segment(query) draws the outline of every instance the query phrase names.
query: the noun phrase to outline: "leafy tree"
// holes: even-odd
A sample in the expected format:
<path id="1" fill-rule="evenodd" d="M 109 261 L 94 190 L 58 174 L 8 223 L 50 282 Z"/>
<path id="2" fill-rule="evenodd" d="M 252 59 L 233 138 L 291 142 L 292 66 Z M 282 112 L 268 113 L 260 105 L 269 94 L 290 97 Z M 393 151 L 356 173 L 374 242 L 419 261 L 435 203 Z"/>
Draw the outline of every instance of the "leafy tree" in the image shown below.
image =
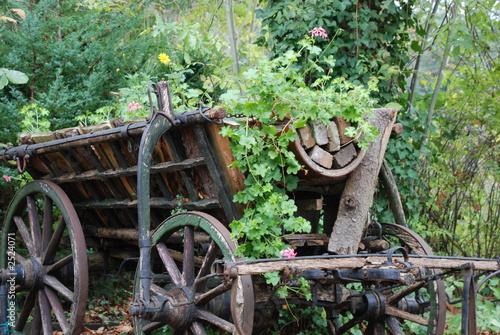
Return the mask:
<path id="1" fill-rule="evenodd" d="M 13 142 L 13 134 L 19 130 L 18 126 L 19 122 L 12 122 L 12 117 L 19 118 L 16 110 L 35 101 L 51 112 L 50 120 L 54 128 L 74 125 L 73 118 L 89 110 L 95 110 L 103 105 L 113 103 L 115 99 L 113 93 L 125 84 L 125 75 L 136 70 L 143 65 L 148 56 L 148 45 L 134 38 L 140 31 L 142 22 L 138 5 L 133 6 L 130 12 L 97 12 L 81 5 L 76 1 L 41 0 L 39 1 L 6 1 L 6 8 L 21 8 L 26 14 L 26 19 L 18 22 L 0 26 L 0 61 L 6 68 L 14 68 L 26 73 L 29 78 L 29 85 L 4 88 L 0 103 L 0 118 L 8 118 L 12 127 L 12 133 L 3 135 Z"/>
<path id="2" fill-rule="evenodd" d="M 264 30 L 259 42 L 271 49 L 271 56 L 281 55 L 303 38 L 304 33 L 316 27 L 323 27 L 333 42 L 325 41 L 317 46 L 325 50 L 323 57 L 333 56 L 336 62 L 331 68 L 333 77 L 343 77 L 355 84 L 366 84 L 372 76 L 379 79 L 379 91 L 377 96 L 381 104 L 395 101 L 399 95 L 398 90 L 402 90 L 405 84 L 404 65 L 409 62 L 407 47 L 409 40 L 408 28 L 413 25 L 412 2 L 380 1 L 362 1 L 354 0 L 334 1 L 302 0 L 280 1 L 269 0 L 258 14 L 263 20 Z M 310 67 L 306 56 L 301 59 L 303 68 Z M 310 83 L 315 80 L 311 77 Z"/>
<path id="3" fill-rule="evenodd" d="M 471 256 L 492 257 L 500 253 L 494 236 L 498 234 L 500 227 L 498 203 L 498 183 L 500 178 L 498 163 L 499 117 L 498 88 L 499 70 L 498 55 L 498 3 L 487 0 L 469 2 L 453 1 L 420 1 L 415 4 L 426 11 L 419 11 L 417 35 L 419 43 L 413 46 L 415 57 L 413 76 L 410 87 L 408 109 L 400 117 L 407 131 L 393 141 L 386 158 L 392 161 L 411 225 L 425 235 L 433 248 L 445 254 L 457 254 Z"/>

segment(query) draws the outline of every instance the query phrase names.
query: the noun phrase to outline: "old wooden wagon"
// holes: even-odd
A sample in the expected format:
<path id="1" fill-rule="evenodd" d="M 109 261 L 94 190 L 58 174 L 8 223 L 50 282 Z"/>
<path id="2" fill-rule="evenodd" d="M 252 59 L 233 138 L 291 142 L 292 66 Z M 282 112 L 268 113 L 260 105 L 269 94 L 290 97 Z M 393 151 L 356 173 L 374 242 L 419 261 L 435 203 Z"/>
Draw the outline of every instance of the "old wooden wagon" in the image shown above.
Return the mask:
<path id="1" fill-rule="evenodd" d="M 111 264 L 110 258 L 121 260 L 120 265 L 137 261 L 132 303 L 128 312 L 133 319 L 135 334 L 150 333 L 167 325 L 177 334 L 207 334 L 210 328 L 233 334 L 263 334 L 272 311 L 285 303 L 258 275 L 279 270 L 283 275 L 283 285 L 295 286 L 301 277 L 310 284 L 312 300 L 296 293 L 287 297 L 286 303 L 326 308 L 331 335 L 347 333 L 356 325 L 366 334 L 402 334 L 406 323 L 420 324 L 431 334 L 443 334 L 445 328 L 446 298 L 442 277 L 460 271 L 465 274 L 462 329 L 464 333 L 475 334 L 474 271 L 489 271 L 498 275 L 499 263 L 495 260 L 435 257 L 423 239 L 402 224 L 370 222 L 365 226 L 368 211 L 350 195 L 353 187 L 372 193 L 387 140 L 395 118 L 395 112 L 390 110 L 379 111 L 385 120 L 380 141 L 366 153 L 350 147 L 352 157 L 347 163 L 331 169 L 314 161 L 307 144 L 307 134 L 302 134 L 294 149 L 310 173 L 299 185 L 296 198 L 300 213 L 317 223 L 321 213 L 324 223 L 324 233 L 319 233 L 316 228 L 308 234 L 288 236 L 287 240 L 299 255 L 294 258 L 243 260 L 235 256 L 236 241 L 231 240 L 228 223 L 241 217 L 241 209 L 233 201 L 233 196 L 241 187 L 242 173 L 228 167 L 232 158 L 228 140 L 219 135 L 219 128 L 225 113 L 220 109 L 200 108 L 196 111 L 173 114 L 166 82 L 154 85 L 159 105 L 144 122 L 126 124 L 110 122 L 104 129 L 82 128 L 51 133 L 41 142 L 39 137 L 25 138 L 22 145 L 5 148 L 0 153 L 0 159 L 7 163 L 14 161 L 21 171 L 26 171 L 34 178 L 20 190 L 10 204 L 2 230 L 0 258 L 0 333 L 24 333 L 30 323 L 31 334 L 51 334 L 57 330 L 67 334 L 79 334 L 82 330 L 87 301 L 89 268 L 100 262 Z M 374 174 L 360 177 L 357 167 L 361 161 L 374 163 Z M 354 249 L 343 242 L 353 236 L 359 236 Z M 342 217 L 352 221 L 346 227 Z"/>

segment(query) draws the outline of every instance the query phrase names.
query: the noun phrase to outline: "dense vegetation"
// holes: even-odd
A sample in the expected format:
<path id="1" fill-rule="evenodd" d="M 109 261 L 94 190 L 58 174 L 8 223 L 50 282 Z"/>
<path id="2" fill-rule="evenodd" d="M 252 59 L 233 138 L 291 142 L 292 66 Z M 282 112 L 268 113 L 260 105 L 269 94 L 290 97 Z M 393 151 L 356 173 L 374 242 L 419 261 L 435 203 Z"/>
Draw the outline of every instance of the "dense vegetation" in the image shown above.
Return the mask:
<path id="1" fill-rule="evenodd" d="M 494 257 L 500 256 L 500 186 L 500 103 L 498 97 L 500 74 L 499 52 L 500 4 L 494 0 L 415 0 L 404 2 L 372 0 L 345 0 L 332 2 L 315 0 L 259 1 L 254 0 L 214 1 L 207 0 L 159 2 L 154 1 L 54 0 L 6 1 L 0 4 L 0 122 L 0 143 L 16 143 L 17 132 L 56 129 L 116 116 L 133 117 L 148 114 L 148 100 L 144 90 L 148 83 L 163 79 L 171 83 L 176 107 L 194 106 L 200 101 L 210 104 L 233 102 L 242 106 L 236 95 L 245 90 L 253 95 L 249 80 L 262 64 L 258 59 L 275 60 L 297 47 L 314 27 L 324 27 L 328 39 L 318 39 L 289 62 L 294 70 L 304 76 L 303 83 L 311 85 L 327 74 L 333 79 L 341 77 L 361 86 L 377 82 L 370 92 L 381 106 L 394 102 L 401 106 L 398 122 L 405 126 L 405 132 L 391 139 L 386 157 L 397 180 L 410 227 L 425 237 L 435 251 L 447 255 Z M 380 221 L 393 221 L 383 191 L 379 189 L 375 210 Z M 14 177 L 12 182 L 0 179 L 2 194 L 11 194 L 18 182 L 14 173 L 1 166 L 0 173 Z M 16 76 L 7 77 L 7 71 L 18 71 L 27 75 L 27 82 Z M 259 91 L 255 96 L 268 103 Z"/>

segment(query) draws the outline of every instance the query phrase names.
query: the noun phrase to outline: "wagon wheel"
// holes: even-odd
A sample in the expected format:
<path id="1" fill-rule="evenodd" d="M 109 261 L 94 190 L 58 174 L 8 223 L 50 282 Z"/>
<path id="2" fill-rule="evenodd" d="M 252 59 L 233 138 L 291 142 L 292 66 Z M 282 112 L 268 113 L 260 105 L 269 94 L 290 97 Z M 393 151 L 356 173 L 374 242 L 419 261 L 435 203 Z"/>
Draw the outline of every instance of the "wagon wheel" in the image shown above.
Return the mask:
<path id="1" fill-rule="evenodd" d="M 31 334 L 51 334 L 57 330 L 67 334 L 80 334 L 84 319 L 88 290 L 88 279 L 86 245 L 81 225 L 71 201 L 60 187 L 50 181 L 35 181 L 27 184 L 15 196 L 8 209 L 3 229 L 0 250 L 0 267 L 8 279 L 16 277 L 15 283 L 8 281 L 9 297 L 11 289 L 15 289 L 15 302 L 11 300 L 9 305 L 14 304 L 18 312 L 8 310 L 9 322 L 15 323 L 14 330 L 26 332 L 31 322 Z"/>
<path id="2" fill-rule="evenodd" d="M 420 324 L 427 329 L 427 334 L 440 335 L 444 332 L 446 317 L 446 295 L 444 284 L 441 280 L 434 280 L 422 285 L 408 286 L 394 290 L 391 283 L 363 283 L 364 292 L 360 292 L 363 299 L 362 312 L 352 317 L 349 321 L 337 327 L 331 324 L 332 332 L 337 335 L 346 333 L 355 326 L 359 326 L 363 333 L 376 335 L 389 334 L 397 335 L 405 333 L 405 325 L 414 324 Z M 384 223 L 382 227 L 382 235 L 391 242 L 396 242 L 396 245 L 402 246 L 409 254 L 428 255 L 433 255 L 431 249 L 421 237 L 409 229 L 399 225 Z M 422 278 L 438 273 L 438 270 L 420 269 Z"/>
<path id="3" fill-rule="evenodd" d="M 217 260 L 223 259 L 236 261 L 234 254 L 236 246 L 230 237 L 229 231 L 217 220 L 209 215 L 199 212 L 185 212 L 173 216 L 164 221 L 152 235 L 152 261 L 153 279 L 151 287 L 152 300 L 158 301 L 167 298 L 169 310 L 160 320 L 151 322 L 134 316 L 134 326 L 135 334 L 147 333 L 167 325 L 174 330 L 174 334 L 206 334 L 205 329 L 213 328 L 231 333 L 238 333 L 247 335 L 252 333 L 254 307 L 253 284 L 250 276 L 239 276 L 232 280 L 227 280 L 219 274 L 211 274 L 211 269 L 217 268 Z M 169 239 L 182 238 L 182 244 L 174 245 L 165 243 Z M 137 272 L 133 295 L 137 297 L 139 282 Z"/>

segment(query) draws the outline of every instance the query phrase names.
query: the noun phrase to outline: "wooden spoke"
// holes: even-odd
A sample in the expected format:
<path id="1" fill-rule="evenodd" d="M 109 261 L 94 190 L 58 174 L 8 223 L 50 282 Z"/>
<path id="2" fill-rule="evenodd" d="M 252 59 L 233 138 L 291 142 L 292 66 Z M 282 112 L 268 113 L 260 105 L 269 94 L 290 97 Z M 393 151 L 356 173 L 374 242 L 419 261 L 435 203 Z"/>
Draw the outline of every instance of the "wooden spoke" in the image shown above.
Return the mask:
<path id="1" fill-rule="evenodd" d="M 192 286 L 194 282 L 194 268 L 195 270 L 194 261 L 194 231 L 192 226 L 184 226 L 184 251 L 183 270 L 183 274 L 182 279 L 183 285 L 188 286 Z"/>
<path id="2" fill-rule="evenodd" d="M 4 230 L 17 235 L 17 240 L 21 239 L 29 254 L 16 255 L 16 262 L 24 265 L 25 279 L 16 289 L 16 295 L 27 289 L 27 295 L 24 303 L 20 304 L 20 310 L 16 319 L 15 330 L 24 334 L 28 320 L 32 317 L 32 334 L 52 334 L 55 328 L 60 328 L 65 335 L 78 335 L 82 332 L 88 289 L 87 253 L 83 231 L 77 214 L 70 200 L 61 187 L 49 181 L 33 181 L 21 188 L 13 199 L 5 216 Z M 2 250 L 5 250 L 6 235 L 2 234 Z M 4 266 L 4 261 L 0 258 L 0 265 Z M 54 223 L 56 212 L 59 219 Z"/>
<path id="3" fill-rule="evenodd" d="M 203 326 L 200 322 L 196 321 L 191 325 L 190 329 L 193 334 L 198 335 L 207 335 L 207 334 Z"/>
<path id="4" fill-rule="evenodd" d="M 429 322 L 428 319 L 425 318 L 418 315 L 403 311 L 392 306 L 386 306 L 385 309 L 385 313 L 388 315 L 394 316 L 399 318 L 404 319 L 423 325 L 427 326 Z"/>
<path id="5" fill-rule="evenodd" d="M 384 322 L 382 321 L 375 321 L 369 323 L 364 333 L 366 334 L 375 335 L 385 335 Z"/>
<path id="6" fill-rule="evenodd" d="M 362 290 L 354 295 L 365 295 L 366 303 L 356 305 L 358 315 L 336 329 L 337 333 L 343 333 L 361 322 L 360 328 L 364 334 L 380 334 L 403 335 L 404 324 L 413 323 L 426 326 L 428 335 L 443 335 L 446 322 L 446 295 L 442 281 L 424 281 L 429 275 L 438 273 L 422 266 L 418 272 L 412 272 L 415 276 L 415 281 L 407 286 L 393 287 L 387 282 L 366 280 L 362 282 Z M 394 224 L 380 223 L 378 230 L 394 250 L 404 248 L 408 254 L 425 255 L 432 255 L 432 251 L 423 239 L 408 228 Z M 407 310 L 404 304 L 398 304 L 408 298 L 416 307 Z M 374 297 L 374 289 L 377 293 Z M 429 312 L 424 314 L 424 310 Z"/>
<path id="7" fill-rule="evenodd" d="M 206 321 L 216 326 L 221 329 L 231 333 L 234 333 L 236 329 L 235 328 L 234 324 L 231 323 L 207 311 L 199 309 L 197 309 L 196 313 L 196 317 L 199 319 Z"/>
<path id="8" fill-rule="evenodd" d="M 63 268 L 69 264 L 73 262 L 73 254 L 70 254 L 59 260 L 55 263 L 49 266 L 47 266 L 47 273 L 54 272 L 59 270 Z"/>
<path id="9" fill-rule="evenodd" d="M 26 198 L 27 202 L 27 206 L 30 228 L 33 245 L 35 253 L 31 255 L 38 257 L 40 257 L 41 249 L 41 239 L 42 241 L 40 225 L 38 214 L 38 211 L 35 200 L 33 197 L 30 196 Z"/>
<path id="10" fill-rule="evenodd" d="M 36 250 L 35 250 L 33 242 L 29 232 L 22 218 L 18 216 L 16 216 L 15 218 L 14 216 L 14 221 L 18 229 L 18 231 L 27 248 L 30 255 L 35 256 L 36 254 Z"/>
<path id="11" fill-rule="evenodd" d="M 394 304 L 398 302 L 406 296 L 418 290 L 426 285 L 426 281 L 422 281 L 415 283 L 393 294 L 386 299 L 386 303 L 389 304 Z"/>
<path id="12" fill-rule="evenodd" d="M 36 299 L 36 295 L 37 295 L 36 291 L 30 291 L 27 296 L 25 300 L 21 311 L 19 315 L 18 316 L 18 320 L 15 329 L 16 331 L 20 331 L 24 328 L 29 317 L 35 305 Z"/>
<path id="13" fill-rule="evenodd" d="M 232 286 L 231 283 L 225 282 L 223 282 L 223 283 L 210 290 L 195 297 L 195 305 L 199 306 L 203 305 L 207 303 L 211 300 L 227 291 L 231 290 Z"/>
<path id="14" fill-rule="evenodd" d="M 157 295 L 164 296 L 168 295 L 168 291 L 165 289 L 153 283 L 151 285 L 151 292 L 152 292 Z"/>
<path id="15" fill-rule="evenodd" d="M 142 319 L 137 316 L 133 318 L 135 334 L 141 335 L 168 325 L 172 334 L 203 335 L 224 331 L 241 334 L 251 334 L 253 329 L 253 286 L 250 276 L 238 276 L 234 279 L 226 281 L 217 276 L 209 276 L 212 264 L 216 261 L 224 259 L 236 261 L 235 252 L 236 246 L 230 237 L 229 231 L 219 221 L 207 214 L 199 212 L 184 212 L 175 215 L 164 221 L 154 232 L 151 239 L 160 257 L 151 257 L 157 263 L 150 266 L 156 273 L 163 276 L 167 273 L 170 278 L 165 285 L 151 282 L 150 291 L 151 299 L 156 302 L 161 301 L 160 296 L 166 299 L 165 309 L 157 315 L 168 312 L 166 318 L 152 316 Z M 141 282 L 138 270 L 134 286 L 134 297 L 141 299 Z M 200 244 L 210 242 L 205 256 L 195 256 L 195 250 L 199 250 Z M 182 252 L 174 241 L 169 240 L 169 236 L 183 236 Z"/>
<path id="16" fill-rule="evenodd" d="M 195 281 L 196 282 L 201 278 L 209 274 L 211 266 L 215 260 L 219 249 L 217 245 L 213 239 L 210 243 L 209 247 L 202 264 Z"/>
<path id="17" fill-rule="evenodd" d="M 66 224 L 63 218 L 62 217 L 58 224 L 49 241 L 44 253 L 42 261 L 42 264 L 46 264 L 52 261 L 60 245 L 61 240 L 63 235 L 66 228 Z"/>
<path id="18" fill-rule="evenodd" d="M 340 327 L 338 330 L 339 335 L 340 334 L 343 334 L 348 330 L 352 328 L 357 325 L 363 321 L 362 318 L 355 318 L 351 319 Z"/>
<path id="19" fill-rule="evenodd" d="M 52 322 L 49 305 L 50 307 L 50 305 L 46 296 L 43 290 L 39 290 L 38 293 L 38 302 L 40 313 L 42 326 L 43 334 L 52 334 L 53 329 L 52 326 Z"/>
<path id="20" fill-rule="evenodd" d="M 74 300 L 74 293 L 63 284 L 55 277 L 54 276 L 46 275 L 43 279 L 44 284 L 45 284 L 51 287 L 56 291 L 63 295 L 68 301 L 73 302 Z"/>
<path id="21" fill-rule="evenodd" d="M 41 314 L 40 310 L 37 305 L 37 307 L 34 310 L 33 321 L 32 319 L 31 326 L 31 330 L 32 328 L 31 334 L 34 335 L 44 335 L 42 331 L 42 325 Z"/>
<path id="22" fill-rule="evenodd" d="M 53 234 L 53 208 L 52 201 L 49 196 L 45 196 L 44 199 L 44 207 L 42 233 L 42 250 L 46 250 L 51 238 Z"/>
<path id="23" fill-rule="evenodd" d="M 18 253 L 15 253 L 15 259 L 18 264 L 22 264 L 26 262 L 28 260 L 22 256 Z"/>
<path id="24" fill-rule="evenodd" d="M 48 287 L 44 287 L 44 291 L 52 308 L 61 328 L 64 333 L 67 333 L 70 327 L 64 313 L 64 310 L 59 299 L 57 295 L 52 289 Z"/>
<path id="25" fill-rule="evenodd" d="M 163 263 L 174 284 L 177 285 L 181 285 L 182 283 L 181 274 L 175 262 L 167 248 L 165 244 L 163 243 L 159 243 L 155 246 Z"/>
<path id="26" fill-rule="evenodd" d="M 389 316 L 385 318 L 385 323 L 392 335 L 403 335 L 403 334 L 402 330 L 398 321 L 395 317 L 391 316 Z"/>

